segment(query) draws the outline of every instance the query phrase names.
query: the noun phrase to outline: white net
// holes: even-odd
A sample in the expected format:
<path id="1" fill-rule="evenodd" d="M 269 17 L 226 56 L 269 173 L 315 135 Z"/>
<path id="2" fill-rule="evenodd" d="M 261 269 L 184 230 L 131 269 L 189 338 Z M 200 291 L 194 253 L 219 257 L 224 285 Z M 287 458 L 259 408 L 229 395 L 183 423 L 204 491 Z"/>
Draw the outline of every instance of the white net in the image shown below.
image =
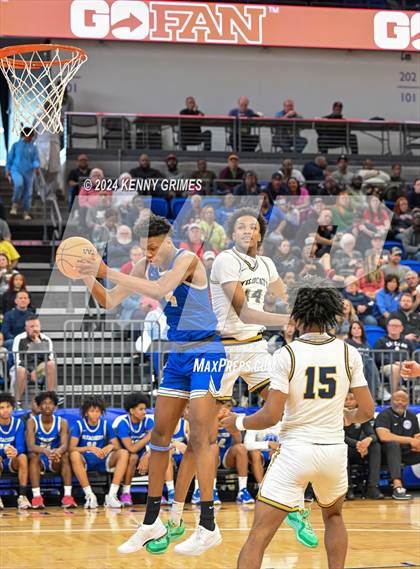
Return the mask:
<path id="1" fill-rule="evenodd" d="M 12 96 L 14 109 L 13 118 L 13 128 L 17 134 L 26 126 L 39 133 L 45 132 L 58 133 L 63 131 L 63 123 L 61 113 L 61 109 L 66 86 L 76 73 L 81 65 L 87 60 L 87 55 L 83 50 L 74 47 L 47 44 L 43 45 L 9 47 L 0 50 L 0 67 L 8 83 Z"/>

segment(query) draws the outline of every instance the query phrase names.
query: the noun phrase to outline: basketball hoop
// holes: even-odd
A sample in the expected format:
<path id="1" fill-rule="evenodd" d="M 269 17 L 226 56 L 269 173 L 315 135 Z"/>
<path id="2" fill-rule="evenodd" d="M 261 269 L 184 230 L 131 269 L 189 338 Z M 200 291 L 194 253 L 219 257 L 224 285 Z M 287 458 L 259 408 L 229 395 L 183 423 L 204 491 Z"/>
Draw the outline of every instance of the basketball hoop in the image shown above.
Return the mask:
<path id="1" fill-rule="evenodd" d="M 13 128 L 17 134 L 26 126 L 39 133 L 46 131 L 53 133 L 63 132 L 63 126 L 61 118 L 61 109 L 66 86 L 76 73 L 81 65 L 88 59 L 85 51 L 77 47 L 54 44 L 32 44 L 6 47 L 0 50 L 0 67 L 6 79 L 11 92 L 14 106 L 14 113 Z"/>

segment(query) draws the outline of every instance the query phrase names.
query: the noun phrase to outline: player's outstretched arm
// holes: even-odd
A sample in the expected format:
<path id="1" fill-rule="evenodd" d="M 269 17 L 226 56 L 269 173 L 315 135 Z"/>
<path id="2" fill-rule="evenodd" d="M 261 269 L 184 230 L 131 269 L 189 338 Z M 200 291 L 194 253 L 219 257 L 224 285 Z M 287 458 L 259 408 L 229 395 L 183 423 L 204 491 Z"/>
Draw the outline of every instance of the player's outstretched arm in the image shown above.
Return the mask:
<path id="1" fill-rule="evenodd" d="M 276 389 L 270 389 L 264 407 L 257 412 L 244 418 L 240 421 L 242 425 L 237 425 L 237 419 L 241 416 L 233 413 L 221 420 L 222 425 L 229 430 L 263 430 L 271 427 L 277 424 L 283 416 L 284 408 L 288 395 Z"/>
<path id="2" fill-rule="evenodd" d="M 402 365 L 401 372 L 402 377 L 405 378 L 415 378 L 420 376 L 420 364 L 415 361 L 404 361 Z"/>

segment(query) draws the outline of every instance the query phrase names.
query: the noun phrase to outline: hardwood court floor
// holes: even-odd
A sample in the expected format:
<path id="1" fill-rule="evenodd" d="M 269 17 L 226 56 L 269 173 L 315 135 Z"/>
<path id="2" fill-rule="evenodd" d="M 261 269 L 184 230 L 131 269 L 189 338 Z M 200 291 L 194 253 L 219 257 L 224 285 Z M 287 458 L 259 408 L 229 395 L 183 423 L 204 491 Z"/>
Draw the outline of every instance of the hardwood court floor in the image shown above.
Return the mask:
<path id="1" fill-rule="evenodd" d="M 166 555 L 154 557 L 142 551 L 135 554 L 122 556 L 117 553 L 116 547 L 130 536 L 143 514 L 144 507 L 138 506 L 129 511 L 115 512 L 100 508 L 97 512 L 85 511 L 81 508 L 67 513 L 58 508 L 50 508 L 45 511 L 32 511 L 21 513 L 8 508 L 0 516 L 0 569 L 206 569 L 232 569 L 236 567 L 236 559 L 250 527 L 253 517 L 253 506 L 239 507 L 233 504 L 224 504 L 218 510 L 218 522 L 223 534 L 223 544 L 197 558 L 175 555 L 172 545 Z M 387 500 L 382 502 L 360 501 L 345 504 L 345 518 L 349 532 L 349 550 L 346 567 L 359 569 L 413 567 L 420 567 L 420 497 L 410 502 L 398 502 Z M 326 559 L 322 541 L 323 534 L 320 509 L 314 505 L 311 520 L 320 537 L 321 545 L 316 549 L 307 549 L 295 541 L 294 532 L 287 527 L 282 527 L 266 552 L 263 565 L 264 569 L 326 569 Z M 197 510 L 189 505 L 185 517 L 189 532 L 196 522 Z"/>

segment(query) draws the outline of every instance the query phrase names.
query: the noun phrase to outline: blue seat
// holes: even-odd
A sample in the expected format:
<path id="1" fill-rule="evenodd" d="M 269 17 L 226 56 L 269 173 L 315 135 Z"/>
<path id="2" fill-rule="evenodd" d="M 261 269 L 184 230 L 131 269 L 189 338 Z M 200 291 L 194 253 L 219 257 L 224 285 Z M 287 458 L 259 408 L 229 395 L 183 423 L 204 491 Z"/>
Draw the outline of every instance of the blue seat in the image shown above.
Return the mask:
<path id="1" fill-rule="evenodd" d="M 366 325 L 365 330 L 368 342 L 371 348 L 374 348 L 376 341 L 380 338 L 384 337 L 386 334 L 386 330 L 379 326 L 370 325 Z"/>
<path id="2" fill-rule="evenodd" d="M 169 210 L 168 203 L 164 198 L 153 197 L 151 203 L 151 211 L 156 215 L 161 216 L 166 218 L 168 215 Z"/>
<path id="3" fill-rule="evenodd" d="M 401 261 L 401 265 L 404 265 L 410 267 L 410 269 L 417 272 L 418 273 L 420 273 L 420 261 L 419 261 L 408 259 Z"/>
<path id="4" fill-rule="evenodd" d="M 395 206 L 395 202 L 392 200 L 384 200 L 386 207 L 393 211 L 393 210 Z"/>
<path id="5" fill-rule="evenodd" d="M 178 197 L 176 197 L 172 199 L 171 204 L 171 209 L 172 219 L 176 219 L 179 213 L 183 207 L 186 201 L 186 198 Z"/>
<path id="6" fill-rule="evenodd" d="M 399 247 L 404 253 L 404 248 L 402 243 L 401 241 L 393 240 L 388 240 L 390 241 L 385 241 L 384 244 L 383 248 L 387 250 L 391 250 L 394 247 Z"/>

